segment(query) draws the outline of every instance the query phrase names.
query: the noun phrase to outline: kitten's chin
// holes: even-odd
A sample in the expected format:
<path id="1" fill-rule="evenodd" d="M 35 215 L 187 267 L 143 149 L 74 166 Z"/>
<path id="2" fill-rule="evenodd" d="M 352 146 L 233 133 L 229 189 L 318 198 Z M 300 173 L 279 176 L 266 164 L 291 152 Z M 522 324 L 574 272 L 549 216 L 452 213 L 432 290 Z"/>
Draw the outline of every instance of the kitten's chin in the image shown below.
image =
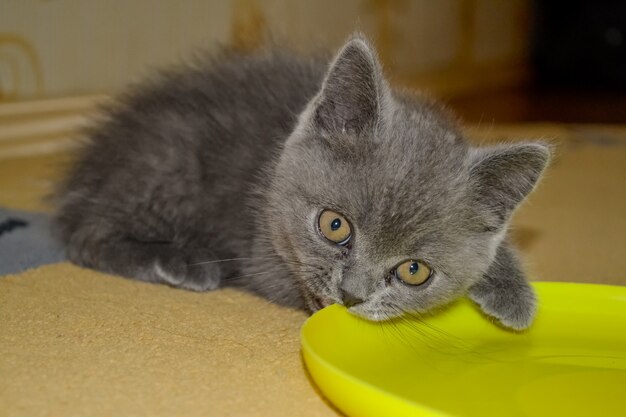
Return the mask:
<path id="1" fill-rule="evenodd" d="M 360 318 L 364 319 L 368 321 L 377 322 L 382 322 L 386 321 L 391 320 L 398 317 L 398 314 L 393 314 L 387 311 L 379 310 L 373 310 L 363 307 L 359 306 L 348 308 L 348 312 Z"/>

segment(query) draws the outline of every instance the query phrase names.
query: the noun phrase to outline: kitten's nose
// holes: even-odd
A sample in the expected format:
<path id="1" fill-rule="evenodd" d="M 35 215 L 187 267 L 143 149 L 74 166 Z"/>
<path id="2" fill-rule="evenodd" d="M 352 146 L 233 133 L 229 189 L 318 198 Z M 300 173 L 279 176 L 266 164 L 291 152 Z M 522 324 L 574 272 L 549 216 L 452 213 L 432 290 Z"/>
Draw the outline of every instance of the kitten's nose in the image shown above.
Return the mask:
<path id="1" fill-rule="evenodd" d="M 359 304 L 363 302 L 364 300 L 357 297 L 346 291 L 342 291 L 342 297 L 343 305 L 348 308 L 352 307 Z"/>

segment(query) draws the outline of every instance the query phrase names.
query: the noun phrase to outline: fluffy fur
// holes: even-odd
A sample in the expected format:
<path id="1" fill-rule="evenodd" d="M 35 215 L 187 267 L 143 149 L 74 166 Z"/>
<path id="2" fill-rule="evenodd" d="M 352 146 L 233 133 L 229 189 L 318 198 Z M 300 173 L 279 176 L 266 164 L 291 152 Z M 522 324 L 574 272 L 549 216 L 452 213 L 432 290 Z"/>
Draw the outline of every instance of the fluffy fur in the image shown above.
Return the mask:
<path id="1" fill-rule="evenodd" d="M 455 123 L 434 104 L 391 89 L 385 80 L 373 48 L 359 35 L 349 40 L 330 63 L 271 50 L 246 55 L 222 54 L 209 63 L 167 74 L 123 96 L 88 134 L 88 142 L 58 194 L 59 207 L 56 225 L 70 259 L 77 264 L 141 280 L 199 291 L 228 286 L 242 287 L 280 303 L 314 311 L 330 303 L 350 300 L 350 311 L 371 320 L 384 320 L 410 312 L 424 312 L 469 293 L 485 312 L 510 328 L 523 329 L 532 322 L 536 299 L 505 236 L 508 220 L 519 203 L 531 192 L 549 160 L 549 149 L 542 144 L 528 143 L 476 149 L 467 145 Z M 325 240 L 317 229 L 317 217 L 324 208 L 342 213 L 351 222 L 353 237 L 347 246 L 337 246 Z M 390 271 L 407 259 L 419 259 L 431 266 L 434 273 L 426 283 L 414 287 L 397 280 Z"/>

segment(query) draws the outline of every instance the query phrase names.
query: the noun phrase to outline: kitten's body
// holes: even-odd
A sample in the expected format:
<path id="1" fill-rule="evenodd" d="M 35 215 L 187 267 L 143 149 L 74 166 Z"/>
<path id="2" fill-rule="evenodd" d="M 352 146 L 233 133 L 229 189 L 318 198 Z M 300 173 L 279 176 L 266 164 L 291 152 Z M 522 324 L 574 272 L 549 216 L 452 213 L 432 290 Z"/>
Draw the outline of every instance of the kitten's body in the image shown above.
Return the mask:
<path id="1" fill-rule="evenodd" d="M 383 79 L 374 55 L 363 39 L 348 42 L 327 73 L 327 62 L 267 51 L 250 55 L 224 54 L 212 64 L 169 74 L 123 98 L 93 130 L 74 170 L 60 191 L 57 224 L 71 260 L 78 264 L 142 280 L 196 290 L 209 290 L 225 284 L 244 287 L 280 303 L 314 310 L 329 302 L 340 302 L 345 294 L 356 294 L 363 303 L 351 309 L 358 314 L 376 320 L 395 316 L 404 311 L 425 311 L 468 292 L 489 312 L 511 327 L 525 327 L 533 316 L 534 298 L 507 244 L 503 240 L 507 221 L 516 205 L 530 192 L 548 158 L 546 150 L 535 144 L 522 149 L 506 148 L 482 154 L 466 145 L 455 125 L 432 104 L 390 91 Z M 345 214 L 352 224 L 355 235 L 348 246 L 329 245 L 316 231 L 316 216 L 327 207 Z M 421 288 L 405 288 L 389 280 L 387 272 L 399 262 L 421 256 L 437 271 Z M 511 185 L 498 179 L 510 166 L 521 172 Z M 494 159 L 494 165 L 482 170 L 483 160 Z M 501 170 L 499 160 L 508 162 Z"/>
<path id="2" fill-rule="evenodd" d="M 90 141 L 82 151 L 78 164 L 61 192 L 61 209 L 58 221 L 71 260 L 83 265 L 148 281 L 161 282 L 167 274 L 181 279 L 188 275 L 199 278 L 171 283 L 193 290 L 212 289 L 227 276 L 244 275 L 276 268 L 271 260 L 264 257 L 257 262 L 246 262 L 252 270 L 242 268 L 246 260 L 201 264 L 214 259 L 251 258 L 258 215 L 263 206 L 256 202 L 266 191 L 267 181 L 263 172 L 278 156 L 285 140 L 295 125 L 298 114 L 320 87 L 326 68 L 324 61 L 302 60 L 273 50 L 250 55 L 224 53 L 206 65 L 164 75 L 122 99 L 90 134 Z M 153 262 L 147 263 L 144 271 L 136 271 L 137 261 L 144 251 L 153 251 L 160 263 L 155 270 Z M 291 304 L 302 305 L 297 293 L 280 300 Z M 128 251 L 120 251 L 119 246 L 128 246 Z"/>

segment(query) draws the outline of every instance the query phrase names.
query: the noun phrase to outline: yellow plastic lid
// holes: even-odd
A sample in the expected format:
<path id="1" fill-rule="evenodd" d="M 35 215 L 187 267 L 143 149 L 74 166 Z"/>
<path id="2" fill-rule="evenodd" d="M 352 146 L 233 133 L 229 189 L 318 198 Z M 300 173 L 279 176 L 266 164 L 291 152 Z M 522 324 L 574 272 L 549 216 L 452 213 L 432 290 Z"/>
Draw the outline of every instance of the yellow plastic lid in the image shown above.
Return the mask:
<path id="1" fill-rule="evenodd" d="M 529 330 L 519 333 L 502 329 L 483 315 L 468 300 L 462 300 L 428 317 L 421 319 L 413 318 L 382 323 L 369 322 L 351 314 L 342 306 L 332 305 L 313 315 L 303 326 L 301 335 L 303 357 L 313 379 L 327 398 L 349 416 L 478 416 L 482 417 L 529 416 L 626 416 L 626 287 L 560 283 L 535 283 L 540 302 L 536 321 Z"/>

